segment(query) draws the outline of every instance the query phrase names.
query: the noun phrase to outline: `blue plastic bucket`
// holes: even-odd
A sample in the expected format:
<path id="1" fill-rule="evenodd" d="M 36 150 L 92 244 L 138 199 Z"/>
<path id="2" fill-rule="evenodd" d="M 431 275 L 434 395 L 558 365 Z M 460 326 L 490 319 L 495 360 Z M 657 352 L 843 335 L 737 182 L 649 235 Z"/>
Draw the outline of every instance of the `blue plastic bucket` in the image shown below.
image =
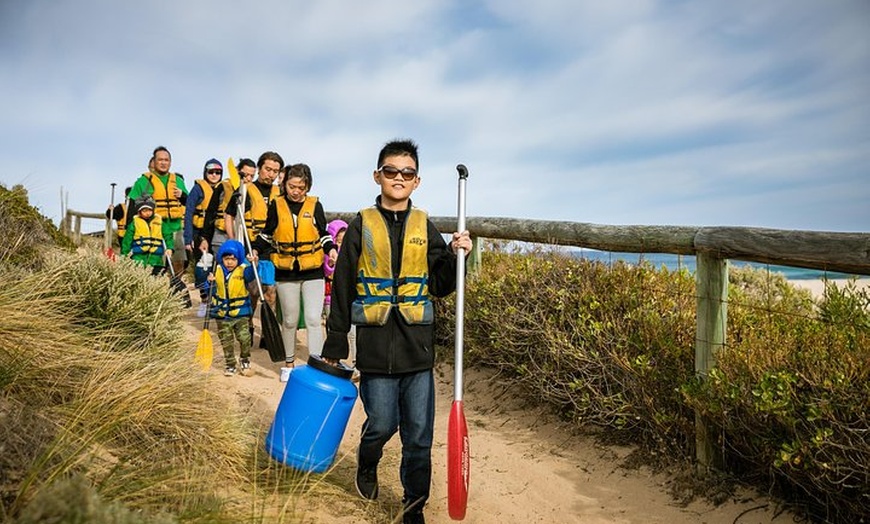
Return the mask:
<path id="1" fill-rule="evenodd" d="M 313 355 L 308 358 L 308 365 L 297 366 L 290 375 L 265 442 L 266 450 L 273 459 L 302 471 L 320 473 L 329 468 L 333 463 L 358 394 L 357 389 L 351 381 L 353 370 L 343 364 L 338 367 L 325 363 L 320 357 Z"/>

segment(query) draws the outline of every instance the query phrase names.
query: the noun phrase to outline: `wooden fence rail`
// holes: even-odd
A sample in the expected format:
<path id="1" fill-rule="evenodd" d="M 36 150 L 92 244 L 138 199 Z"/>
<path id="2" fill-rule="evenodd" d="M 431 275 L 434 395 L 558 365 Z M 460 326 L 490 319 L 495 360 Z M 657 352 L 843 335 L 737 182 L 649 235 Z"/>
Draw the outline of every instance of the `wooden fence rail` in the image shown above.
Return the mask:
<path id="1" fill-rule="evenodd" d="M 110 246 L 111 234 L 111 222 L 106 219 L 105 213 L 92 213 L 76 211 L 71 209 L 67 209 L 61 222 L 60 230 L 77 245 L 81 244 L 82 234 L 82 219 L 84 218 L 101 220 L 106 224 L 104 233 L 104 243 Z"/>

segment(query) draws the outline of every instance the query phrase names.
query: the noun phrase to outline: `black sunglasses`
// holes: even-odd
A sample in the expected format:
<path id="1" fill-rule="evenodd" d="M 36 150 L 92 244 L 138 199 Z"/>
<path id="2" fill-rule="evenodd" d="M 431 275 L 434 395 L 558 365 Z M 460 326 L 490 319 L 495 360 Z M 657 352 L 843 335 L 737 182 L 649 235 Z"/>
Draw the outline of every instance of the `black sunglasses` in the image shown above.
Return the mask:
<path id="1" fill-rule="evenodd" d="M 411 181 L 417 177 L 417 170 L 413 168 L 409 168 L 399 169 L 395 167 L 386 165 L 381 167 L 377 170 L 382 173 L 387 179 L 395 179 L 400 173 L 404 181 Z"/>

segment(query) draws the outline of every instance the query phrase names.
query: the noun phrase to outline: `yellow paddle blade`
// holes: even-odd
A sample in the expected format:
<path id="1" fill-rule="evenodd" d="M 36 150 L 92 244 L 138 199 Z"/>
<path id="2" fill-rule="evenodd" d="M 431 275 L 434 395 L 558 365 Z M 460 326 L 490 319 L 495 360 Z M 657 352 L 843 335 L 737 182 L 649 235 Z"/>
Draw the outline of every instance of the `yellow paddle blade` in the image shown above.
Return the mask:
<path id="1" fill-rule="evenodd" d="M 204 329 L 198 343 L 195 355 L 195 361 L 201 366 L 204 371 L 208 371 L 211 367 L 213 356 L 213 345 L 211 335 L 208 329 Z"/>
<path id="2" fill-rule="evenodd" d="M 240 185 L 240 176 L 231 156 L 227 163 L 227 168 L 229 173 L 229 177 L 232 186 L 234 190 L 238 189 Z"/>

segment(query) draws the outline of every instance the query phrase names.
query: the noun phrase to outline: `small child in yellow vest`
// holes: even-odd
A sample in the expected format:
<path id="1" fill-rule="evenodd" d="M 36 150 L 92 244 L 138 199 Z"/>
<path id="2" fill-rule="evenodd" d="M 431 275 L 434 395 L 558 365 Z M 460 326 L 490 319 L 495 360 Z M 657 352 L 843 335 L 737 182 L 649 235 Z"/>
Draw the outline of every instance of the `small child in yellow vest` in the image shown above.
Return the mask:
<path id="1" fill-rule="evenodd" d="M 217 321 L 219 338 L 224 352 L 226 366 L 224 374 L 230 377 L 237 372 L 237 364 L 234 348 L 237 341 L 239 346 L 241 374 L 245 376 L 251 376 L 250 357 L 252 338 L 248 329 L 249 320 L 252 316 L 251 300 L 246 284 L 254 279 L 253 269 L 245 262 L 245 250 L 238 240 L 228 240 L 222 244 L 217 255 L 218 263 L 215 267 L 215 272 L 209 274 L 207 278 L 213 289 L 210 307 L 210 316 Z"/>
<path id="2" fill-rule="evenodd" d="M 162 218 L 154 213 L 155 201 L 149 195 L 135 199 L 136 214 L 127 228 L 121 247 L 122 256 L 129 256 L 136 262 L 144 266 L 151 267 L 153 275 L 158 275 L 165 271 L 166 259 L 171 257 L 172 249 L 166 249 L 166 243 L 163 235 Z"/>

